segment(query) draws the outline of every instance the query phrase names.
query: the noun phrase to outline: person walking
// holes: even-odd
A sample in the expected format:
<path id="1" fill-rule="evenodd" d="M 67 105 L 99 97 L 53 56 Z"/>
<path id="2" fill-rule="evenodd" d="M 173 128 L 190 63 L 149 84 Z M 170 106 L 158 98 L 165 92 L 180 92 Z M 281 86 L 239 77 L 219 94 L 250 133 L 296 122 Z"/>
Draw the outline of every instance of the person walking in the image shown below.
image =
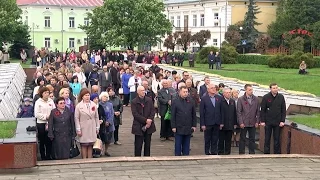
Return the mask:
<path id="1" fill-rule="evenodd" d="M 264 154 L 270 154 L 270 146 L 271 134 L 273 134 L 274 142 L 274 154 L 281 154 L 280 135 L 280 130 L 284 125 L 285 120 L 286 116 L 286 105 L 285 100 L 283 95 L 278 93 L 278 86 L 276 83 L 272 83 L 269 87 L 270 87 L 270 92 L 263 96 L 261 104 L 261 126 L 264 126 L 265 130 Z"/>
<path id="2" fill-rule="evenodd" d="M 143 143 L 144 145 L 144 156 L 150 156 L 151 143 L 151 139 L 152 135 L 156 130 L 156 128 L 154 122 L 154 117 L 155 113 L 152 100 L 151 98 L 145 96 L 145 90 L 143 86 L 138 86 L 137 89 L 137 96 L 136 98 L 132 100 L 131 109 L 133 117 L 132 132 L 135 136 L 134 147 L 134 156 L 141 156 L 141 154 Z"/>
<path id="3" fill-rule="evenodd" d="M 171 126 L 172 130 L 175 134 L 175 148 L 174 152 L 175 156 L 181 156 L 181 155 L 185 156 L 189 155 L 190 151 L 190 142 L 192 133 L 196 131 L 197 122 L 196 115 L 196 109 L 193 100 L 188 95 L 188 88 L 185 86 L 181 86 L 179 89 L 179 97 L 178 97 L 172 101 L 171 112 Z"/>
<path id="4" fill-rule="evenodd" d="M 237 108 L 237 114 L 238 122 L 240 126 L 240 139 L 239 150 L 239 154 L 245 154 L 245 147 L 246 137 L 247 131 L 249 134 L 249 154 L 255 154 L 255 140 L 256 128 L 258 127 L 260 119 L 260 105 L 257 97 L 253 95 L 253 88 L 251 84 L 246 84 L 244 87 L 245 91 L 244 95 L 238 99 Z"/>
<path id="5" fill-rule="evenodd" d="M 204 132 L 205 146 L 205 154 L 208 155 L 216 155 L 218 154 L 218 150 L 219 130 L 223 127 L 222 118 L 222 97 L 216 94 L 216 88 L 214 84 L 209 84 L 207 88 L 207 94 L 202 97 L 200 104 L 200 122 L 201 128 Z"/>

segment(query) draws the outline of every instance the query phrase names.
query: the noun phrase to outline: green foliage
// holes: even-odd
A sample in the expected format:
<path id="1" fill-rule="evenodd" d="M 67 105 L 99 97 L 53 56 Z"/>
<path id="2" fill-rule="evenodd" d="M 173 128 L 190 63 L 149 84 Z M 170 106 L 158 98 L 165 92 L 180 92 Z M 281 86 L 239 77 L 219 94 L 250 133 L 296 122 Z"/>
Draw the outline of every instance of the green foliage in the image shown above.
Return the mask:
<path id="1" fill-rule="evenodd" d="M 192 34 L 191 41 L 194 42 L 195 42 L 199 44 L 200 48 L 200 49 L 207 44 L 207 40 L 211 38 L 211 32 L 208 30 L 202 30 L 198 32 L 193 35 Z"/>
<path id="2" fill-rule="evenodd" d="M 291 40 L 290 39 L 289 46 L 291 52 L 303 51 L 304 49 L 304 44 L 305 42 L 304 38 L 298 36 L 298 37 L 295 38 Z"/>
<path id="3" fill-rule="evenodd" d="M 273 56 L 265 55 L 246 55 L 240 54 L 239 56 L 238 54 L 236 61 L 237 59 L 237 63 L 242 64 L 253 64 L 268 65 L 269 58 Z"/>
<path id="4" fill-rule="evenodd" d="M 16 30 L 14 38 L 12 42 L 13 45 L 10 48 L 10 52 L 9 50 L 10 56 L 10 57 L 14 57 L 20 59 L 20 53 L 22 49 L 26 49 L 24 50 L 28 53 L 29 50 L 31 50 L 30 37 L 28 27 L 27 25 L 21 25 L 21 28 L 17 29 Z"/>
<path id="5" fill-rule="evenodd" d="M 237 52 L 235 47 L 229 44 L 224 42 L 222 45 L 220 52 L 221 52 L 222 63 L 225 64 L 235 64 L 237 63 L 237 59 L 236 61 L 238 54 L 239 56 L 238 52 Z"/>
<path id="6" fill-rule="evenodd" d="M 179 37 L 179 32 L 176 32 L 172 34 L 169 34 L 165 40 L 163 46 L 164 44 L 164 48 L 165 47 L 172 50 L 173 53 L 175 48 L 175 47 L 177 43 L 177 41 Z"/>
<path id="7" fill-rule="evenodd" d="M 313 38 L 312 39 L 312 46 L 315 48 L 320 49 L 320 21 L 318 21 L 312 25 Z"/>
<path id="8" fill-rule="evenodd" d="M 9 42 L 13 42 L 16 35 L 16 32 L 22 27 L 22 23 L 19 20 L 22 12 L 20 8 L 16 5 L 16 0 L 0 0 L 0 42 L 2 47 L 2 41 Z"/>
<path id="9" fill-rule="evenodd" d="M 280 54 L 273 56 L 269 59 L 269 64 L 268 62 L 269 67 L 280 68 L 285 68 L 287 69 L 291 68 L 298 69 L 301 62 L 301 61 L 305 61 L 307 65 L 307 68 L 312 68 L 316 66 L 317 64 L 316 60 L 314 59 L 312 54 L 310 53 L 303 53 L 302 51 L 298 51 L 291 55 L 286 55 Z"/>
<path id="10" fill-rule="evenodd" d="M 210 52 L 211 51 L 216 52 L 220 50 L 216 47 L 210 46 L 212 47 L 205 47 L 201 49 L 198 53 L 197 57 L 196 58 L 196 62 L 200 64 L 207 64 L 208 62 L 208 56 Z"/>
<path id="11" fill-rule="evenodd" d="M 256 15 L 260 13 L 261 12 L 256 3 L 254 0 L 249 0 L 248 10 L 245 16 L 244 23 L 244 25 L 242 33 L 242 38 L 246 40 L 247 42 L 247 48 L 251 50 L 254 46 L 259 35 L 259 31 L 254 27 L 262 24 L 256 21 L 257 19 Z"/>
<path id="12" fill-rule="evenodd" d="M 93 12 L 88 14 L 88 16 L 91 21 L 89 26 L 80 26 L 88 35 L 91 38 L 100 40 L 99 44 L 110 46 L 119 46 L 124 45 L 131 49 L 143 44 L 154 45 L 161 40 L 164 35 L 171 32 L 172 28 L 172 25 L 163 12 L 164 8 L 164 5 L 162 1 L 154 0 L 104 0 L 104 4 L 100 7 L 96 7 Z"/>
<path id="13" fill-rule="evenodd" d="M 14 137 L 16 130 L 17 125 L 17 121 L 0 121 L 0 138 L 2 139 L 6 138 L 10 138 Z"/>

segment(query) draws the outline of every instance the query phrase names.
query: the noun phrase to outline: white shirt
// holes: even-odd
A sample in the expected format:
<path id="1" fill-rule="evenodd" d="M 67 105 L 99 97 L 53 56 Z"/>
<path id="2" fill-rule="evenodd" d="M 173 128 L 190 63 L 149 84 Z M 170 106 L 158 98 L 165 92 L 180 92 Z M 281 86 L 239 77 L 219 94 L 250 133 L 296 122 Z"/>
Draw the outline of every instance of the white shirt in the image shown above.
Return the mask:
<path id="1" fill-rule="evenodd" d="M 131 78 L 130 76 L 128 83 L 128 87 L 130 88 L 130 92 L 136 92 L 135 78 L 133 75 Z M 142 86 L 141 85 L 142 82 L 140 77 L 137 77 L 138 82 L 138 86 Z"/>
<path id="2" fill-rule="evenodd" d="M 34 113 L 34 114 L 37 119 L 37 123 L 47 123 L 47 117 L 49 117 L 51 110 L 55 108 L 55 105 L 52 99 L 49 98 L 48 101 L 45 101 L 41 98 L 40 98 L 35 102 Z"/>

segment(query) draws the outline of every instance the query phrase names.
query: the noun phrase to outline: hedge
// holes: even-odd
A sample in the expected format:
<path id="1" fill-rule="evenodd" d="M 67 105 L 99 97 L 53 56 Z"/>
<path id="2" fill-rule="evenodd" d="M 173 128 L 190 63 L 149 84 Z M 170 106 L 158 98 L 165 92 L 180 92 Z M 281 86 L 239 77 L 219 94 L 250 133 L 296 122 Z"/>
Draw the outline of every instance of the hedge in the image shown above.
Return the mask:
<path id="1" fill-rule="evenodd" d="M 242 64 L 255 64 L 264 65 L 268 65 L 269 58 L 273 56 L 267 55 L 246 55 L 240 54 L 242 55 L 238 55 L 236 59 L 237 63 Z"/>

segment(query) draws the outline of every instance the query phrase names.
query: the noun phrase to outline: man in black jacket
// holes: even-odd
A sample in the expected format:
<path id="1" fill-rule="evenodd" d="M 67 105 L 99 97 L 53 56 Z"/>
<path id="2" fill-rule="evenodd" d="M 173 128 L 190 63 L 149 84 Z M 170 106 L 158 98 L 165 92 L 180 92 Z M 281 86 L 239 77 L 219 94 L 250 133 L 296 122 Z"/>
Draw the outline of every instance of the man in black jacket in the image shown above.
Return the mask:
<path id="1" fill-rule="evenodd" d="M 157 74 L 160 72 L 160 67 L 156 65 L 155 61 L 150 62 L 152 63 L 152 65 L 149 69 L 152 73 L 156 75 Z"/>
<path id="2" fill-rule="evenodd" d="M 229 88 L 224 88 L 223 91 L 223 98 L 221 107 L 222 115 L 222 128 L 219 133 L 219 140 L 218 151 L 219 155 L 229 155 L 231 152 L 231 140 L 233 131 L 237 126 L 237 118 L 236 105 L 235 101 L 231 98 L 231 89 Z"/>
<path id="3" fill-rule="evenodd" d="M 213 69 L 215 61 L 215 54 L 214 56 L 213 51 L 210 51 L 210 55 L 209 53 L 208 58 L 209 69 Z"/>
<path id="4" fill-rule="evenodd" d="M 195 106 L 193 100 L 189 97 L 188 96 L 188 90 L 186 86 L 183 86 L 179 88 L 179 96 L 178 98 L 173 100 L 172 102 L 171 111 L 171 124 L 172 130 L 175 134 L 175 156 L 179 156 L 184 155 L 184 156 L 189 155 L 190 149 L 190 143 L 191 135 L 196 129 L 197 122 L 196 117 L 196 111 Z"/>
<path id="5" fill-rule="evenodd" d="M 278 87 L 276 83 L 272 83 L 269 87 L 270 87 L 270 92 L 267 94 L 263 96 L 261 104 L 261 125 L 266 127 L 265 128 L 265 134 L 264 153 L 266 154 L 270 154 L 270 143 L 271 135 L 273 132 L 274 142 L 274 153 L 277 154 L 281 154 L 280 143 L 280 128 L 284 126 L 284 124 L 286 116 L 286 105 L 285 100 L 283 95 L 278 93 Z"/>

